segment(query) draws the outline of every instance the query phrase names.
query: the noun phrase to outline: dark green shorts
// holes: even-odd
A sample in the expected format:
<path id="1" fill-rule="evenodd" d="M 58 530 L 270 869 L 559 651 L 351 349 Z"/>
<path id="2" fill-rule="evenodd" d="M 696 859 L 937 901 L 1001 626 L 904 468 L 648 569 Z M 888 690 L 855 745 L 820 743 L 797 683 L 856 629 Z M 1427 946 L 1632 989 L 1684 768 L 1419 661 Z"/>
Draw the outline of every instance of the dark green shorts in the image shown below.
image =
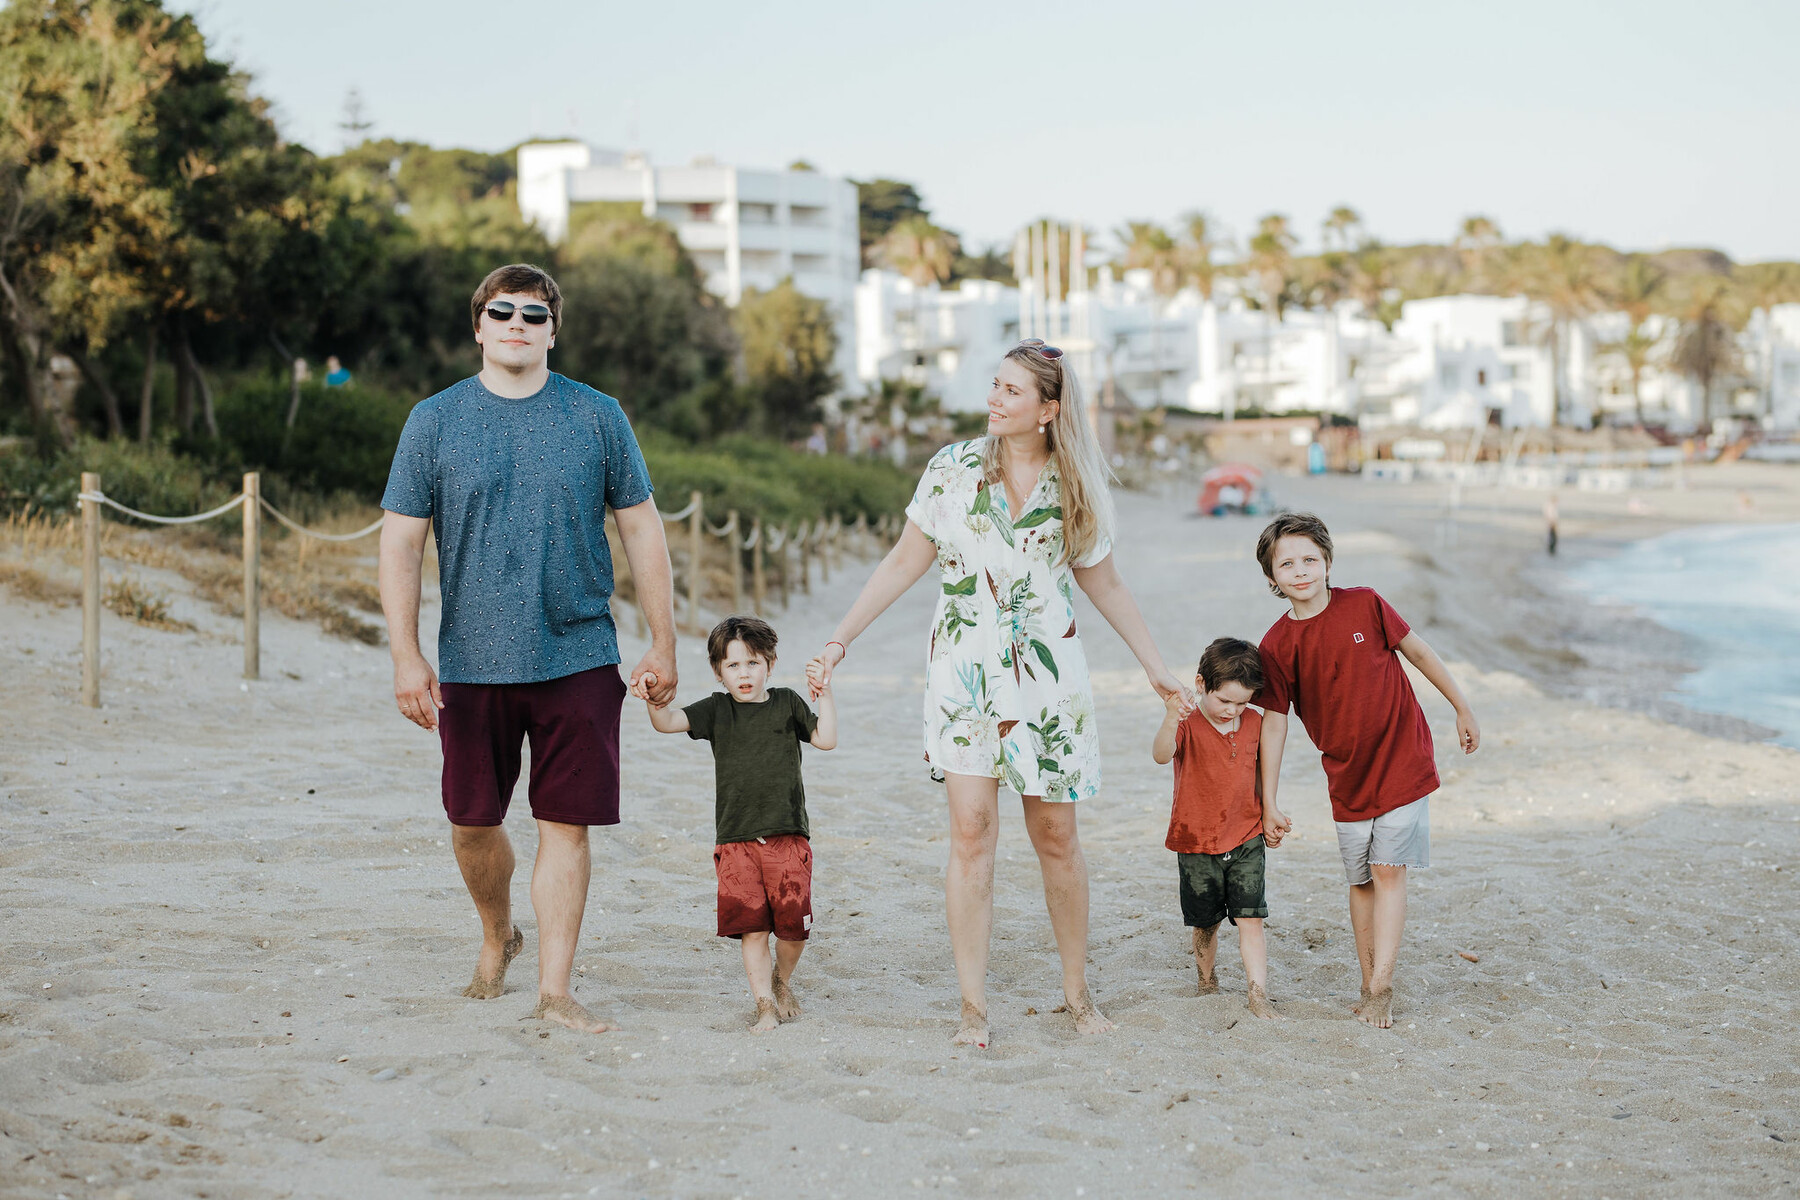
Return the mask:
<path id="1" fill-rule="evenodd" d="M 1180 901 L 1185 925 L 1207 929 L 1229 918 L 1234 925 L 1239 918 L 1266 918 L 1268 914 L 1264 888 L 1265 872 L 1265 850 L 1263 836 L 1258 833 L 1232 852 L 1216 855 L 1179 853 Z"/>

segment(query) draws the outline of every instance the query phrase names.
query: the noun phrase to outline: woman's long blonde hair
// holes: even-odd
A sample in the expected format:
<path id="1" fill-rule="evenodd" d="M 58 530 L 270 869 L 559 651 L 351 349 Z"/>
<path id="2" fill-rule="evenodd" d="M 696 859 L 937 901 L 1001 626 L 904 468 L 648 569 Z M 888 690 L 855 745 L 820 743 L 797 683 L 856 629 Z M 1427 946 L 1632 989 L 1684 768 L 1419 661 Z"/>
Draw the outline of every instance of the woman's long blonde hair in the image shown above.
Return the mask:
<path id="1" fill-rule="evenodd" d="M 1024 342 L 1007 352 L 1005 359 L 1019 363 L 1033 375 L 1041 401 L 1057 404 L 1056 414 L 1046 429 L 1047 440 L 1060 480 L 1064 546 L 1063 561 L 1079 562 L 1113 532 L 1113 512 L 1109 483 L 1112 476 L 1089 420 L 1079 379 L 1067 356 L 1045 357 L 1038 343 Z M 990 435 L 983 446 L 983 473 L 990 486 L 1002 482 L 1004 442 Z"/>

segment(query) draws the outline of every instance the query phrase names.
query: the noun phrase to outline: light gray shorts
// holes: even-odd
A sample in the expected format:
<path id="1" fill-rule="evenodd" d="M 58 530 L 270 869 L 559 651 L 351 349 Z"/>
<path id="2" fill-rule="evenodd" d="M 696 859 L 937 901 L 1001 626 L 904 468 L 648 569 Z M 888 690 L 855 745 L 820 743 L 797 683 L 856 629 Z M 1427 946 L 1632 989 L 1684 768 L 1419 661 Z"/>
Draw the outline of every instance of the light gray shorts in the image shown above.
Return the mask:
<path id="1" fill-rule="evenodd" d="M 1371 864 L 1429 868 L 1429 810 L 1427 797 L 1367 820 L 1335 823 L 1348 884 L 1359 885 L 1371 883 Z"/>

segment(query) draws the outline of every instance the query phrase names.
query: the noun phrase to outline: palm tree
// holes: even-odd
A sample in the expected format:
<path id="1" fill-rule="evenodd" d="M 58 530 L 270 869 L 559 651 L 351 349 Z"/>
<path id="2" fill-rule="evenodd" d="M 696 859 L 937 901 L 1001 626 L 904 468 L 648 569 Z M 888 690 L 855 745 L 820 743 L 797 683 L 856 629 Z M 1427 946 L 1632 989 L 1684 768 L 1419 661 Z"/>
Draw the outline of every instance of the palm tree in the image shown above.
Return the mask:
<path id="1" fill-rule="evenodd" d="M 1739 266 L 1733 269 L 1734 290 L 1741 296 L 1741 305 L 1747 313 L 1761 308 L 1766 313 L 1775 305 L 1800 300 L 1800 267 L 1792 263 L 1771 262 Z M 1759 408 L 1765 416 L 1773 414 L 1773 355 L 1768 352 L 1772 343 L 1766 340 L 1764 350 L 1759 356 L 1759 376 L 1756 382 L 1759 395 Z M 1765 339 L 1772 336 L 1765 332 Z"/>
<path id="2" fill-rule="evenodd" d="M 1339 205 L 1331 210 L 1321 225 L 1321 245 L 1324 250 L 1348 251 L 1362 239 L 1357 236 L 1361 231 L 1363 223 L 1361 215 L 1353 208 L 1347 205 Z"/>
<path id="3" fill-rule="evenodd" d="M 1264 299 L 1264 308 L 1272 309 L 1279 320 L 1286 301 L 1288 286 L 1294 271 L 1293 249 L 1298 241 L 1289 228 L 1288 218 L 1281 214 L 1270 214 L 1259 220 L 1258 231 L 1250 240 L 1248 267 L 1259 283 Z"/>
<path id="4" fill-rule="evenodd" d="M 1176 241 L 1169 231 L 1154 222 L 1131 221 L 1115 230 L 1113 235 L 1125 249 L 1120 263 L 1123 269 L 1142 269 L 1150 272 L 1152 289 L 1159 297 L 1171 296 L 1179 289 L 1181 272 L 1181 257 Z"/>
<path id="5" fill-rule="evenodd" d="M 1560 425 L 1566 392 L 1562 366 L 1563 354 L 1570 326 L 1598 309 L 1601 303 L 1600 280 L 1593 248 L 1559 233 L 1552 233 L 1526 260 L 1530 267 L 1523 280 L 1525 293 L 1543 303 L 1549 310 L 1552 324 L 1550 342 L 1553 392 L 1552 427 Z"/>
<path id="6" fill-rule="evenodd" d="M 1727 284 L 1722 280 L 1700 284 L 1687 306 L 1673 358 L 1673 366 L 1700 385 L 1702 393 L 1700 429 L 1705 434 L 1711 432 L 1714 386 L 1717 380 L 1739 368 L 1737 344 L 1727 317 Z"/>
<path id="7" fill-rule="evenodd" d="M 1153 295 L 1150 327 L 1152 364 L 1156 407 L 1163 405 L 1160 342 L 1160 325 L 1164 303 L 1180 289 L 1183 258 L 1181 248 L 1167 230 L 1153 222 L 1132 221 L 1115 230 L 1114 235 L 1124 247 L 1122 264 L 1125 269 L 1143 269 L 1150 273 Z"/>
<path id="8" fill-rule="evenodd" d="M 1461 257 L 1463 269 L 1471 287 L 1480 289 L 1487 285 L 1489 261 L 1494 251 L 1502 242 L 1500 227 L 1492 218 L 1482 215 L 1472 215 L 1463 219 L 1454 243 Z"/>
<path id="9" fill-rule="evenodd" d="M 1222 272 L 1222 265 L 1215 260 L 1215 256 L 1220 250 L 1229 248 L 1229 241 L 1220 236 L 1211 217 L 1202 211 L 1193 211 L 1183 217 L 1182 238 L 1177 248 L 1177 260 L 1180 274 L 1193 283 L 1204 300 L 1211 301 L 1217 279 Z"/>
<path id="10" fill-rule="evenodd" d="M 1361 304 L 1366 316 L 1379 320 L 1390 332 L 1401 311 L 1400 298 L 1394 279 L 1392 254 L 1384 244 L 1375 238 L 1365 238 L 1347 258 L 1345 265 L 1347 294 Z"/>
<path id="11" fill-rule="evenodd" d="M 1641 427 L 1645 423 L 1640 389 L 1642 372 L 1649 363 L 1656 341 L 1645 329 L 1654 302 L 1663 289 L 1668 274 L 1641 253 L 1628 256 L 1619 275 L 1604 287 L 1605 299 L 1627 315 L 1629 325 L 1626 335 L 1617 341 L 1606 343 L 1602 349 L 1621 355 L 1626 361 L 1630 374 L 1636 423 Z"/>
<path id="12" fill-rule="evenodd" d="M 950 280 L 961 246 L 956 235 L 935 225 L 924 215 L 910 215 L 896 222 L 873 248 L 873 256 L 879 265 L 903 274 L 921 288 L 935 282 L 942 284 Z"/>

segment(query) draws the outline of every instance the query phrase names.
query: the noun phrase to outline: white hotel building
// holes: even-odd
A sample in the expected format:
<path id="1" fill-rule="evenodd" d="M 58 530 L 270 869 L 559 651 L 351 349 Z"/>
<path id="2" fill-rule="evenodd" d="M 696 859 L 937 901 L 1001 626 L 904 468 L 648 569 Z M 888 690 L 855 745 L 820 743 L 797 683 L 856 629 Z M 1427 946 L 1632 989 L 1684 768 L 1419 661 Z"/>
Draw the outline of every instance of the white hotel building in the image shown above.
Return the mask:
<path id="1" fill-rule="evenodd" d="M 1109 374 L 1140 408 L 1163 404 L 1204 412 L 1306 411 L 1341 414 L 1369 427 L 1406 425 L 1448 430 L 1483 424 L 1493 417 L 1506 427 L 1550 425 L 1560 368 L 1565 422 L 1585 424 L 1594 412 L 1629 419 L 1634 407 L 1628 369 L 1608 344 L 1623 336 L 1623 314 L 1604 314 L 1566 325 L 1554 356 L 1550 314 L 1527 297 L 1447 296 L 1406 302 L 1391 332 L 1349 303 L 1324 311 L 1289 310 L 1281 320 L 1247 305 L 1222 285 L 1213 301 L 1189 289 L 1166 299 L 1154 296 L 1145 272 L 1129 271 L 1117 281 L 1104 266 L 1093 289 L 1060 302 L 1061 329 L 1081 324 L 1092 347 L 1086 385 L 1095 394 Z M 857 377 L 866 389 L 886 378 L 903 379 L 939 396 L 948 411 L 975 411 L 983 405 L 995 364 L 1020 335 L 1020 290 L 993 282 L 966 281 L 958 288 L 921 287 L 892 272 L 870 270 L 856 287 Z M 1761 407 L 1771 428 L 1800 430 L 1800 304 L 1759 311 L 1739 339 L 1746 372 L 1757 388 L 1714 396 L 1714 417 L 1741 415 Z M 1638 384 L 1646 419 L 1678 431 L 1691 429 L 1703 419 L 1698 385 L 1663 364 L 1646 368 Z M 1656 364 L 1668 363 L 1678 332 L 1675 322 L 1652 322 Z"/>
<path id="2" fill-rule="evenodd" d="M 642 154 L 628 154 L 572 142 L 523 144 L 518 150 L 518 201 L 522 215 L 556 242 L 568 233 L 571 206 L 589 202 L 639 202 L 645 215 L 667 221 L 704 275 L 706 288 L 734 307 L 746 289 L 769 290 L 791 276 L 798 291 L 826 302 L 838 327 L 838 371 L 847 389 L 857 390 L 853 297 L 861 267 L 857 190 L 849 180 L 804 170 L 757 170 L 721 165 L 703 158 L 687 166 L 652 166 Z"/>

